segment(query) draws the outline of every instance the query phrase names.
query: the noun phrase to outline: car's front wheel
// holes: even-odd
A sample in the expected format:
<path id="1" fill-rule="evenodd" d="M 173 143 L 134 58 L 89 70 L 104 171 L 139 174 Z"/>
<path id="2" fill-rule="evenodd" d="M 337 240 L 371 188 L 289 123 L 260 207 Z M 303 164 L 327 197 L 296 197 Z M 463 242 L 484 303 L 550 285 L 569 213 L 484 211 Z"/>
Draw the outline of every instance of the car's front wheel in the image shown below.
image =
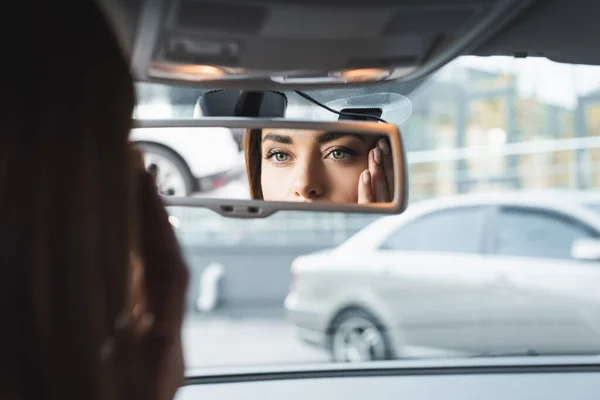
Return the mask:
<path id="1" fill-rule="evenodd" d="M 171 196 L 184 197 L 190 195 L 194 190 L 193 179 L 192 175 L 187 166 L 175 153 L 168 149 L 161 146 L 145 143 L 138 143 L 137 145 L 144 154 L 144 160 L 146 169 L 155 175 L 159 193 L 164 196 Z"/>
<path id="2" fill-rule="evenodd" d="M 392 352 L 387 335 L 384 328 L 372 315 L 361 309 L 350 309 L 340 314 L 332 324 L 330 340 L 330 347 L 333 361 L 338 362 L 361 362 L 385 360 L 392 358 Z"/>

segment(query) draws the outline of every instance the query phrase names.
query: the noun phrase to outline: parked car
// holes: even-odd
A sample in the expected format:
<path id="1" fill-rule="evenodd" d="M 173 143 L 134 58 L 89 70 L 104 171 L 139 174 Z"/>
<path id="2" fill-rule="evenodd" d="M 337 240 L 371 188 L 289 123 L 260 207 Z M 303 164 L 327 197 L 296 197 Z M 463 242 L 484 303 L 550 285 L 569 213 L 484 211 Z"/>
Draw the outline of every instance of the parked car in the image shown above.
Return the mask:
<path id="1" fill-rule="evenodd" d="M 284 307 L 303 340 L 328 348 L 335 361 L 361 361 L 408 357 L 417 350 L 446 355 L 600 353 L 600 195 L 594 194 L 549 192 L 522 193 L 511 194 L 466 195 L 423 202 L 409 207 L 405 214 L 378 219 L 335 249 L 299 257 L 292 264 L 292 285 Z"/>
<path id="2" fill-rule="evenodd" d="M 244 160 L 238 144 L 229 130 L 225 128 L 136 128 L 131 131 L 131 139 L 144 152 L 146 168 L 157 174 L 157 183 L 161 194 L 172 196 L 187 196 L 197 193 L 211 191 L 224 186 L 232 180 L 238 179 L 244 172 Z"/>

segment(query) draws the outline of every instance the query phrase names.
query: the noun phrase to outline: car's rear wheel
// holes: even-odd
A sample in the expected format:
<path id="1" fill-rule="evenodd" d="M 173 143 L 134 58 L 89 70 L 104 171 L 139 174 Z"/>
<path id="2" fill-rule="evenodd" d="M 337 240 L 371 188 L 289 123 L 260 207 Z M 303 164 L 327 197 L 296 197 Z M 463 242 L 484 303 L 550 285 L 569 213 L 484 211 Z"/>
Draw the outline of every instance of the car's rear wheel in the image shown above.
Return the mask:
<path id="1" fill-rule="evenodd" d="M 330 347 L 333 361 L 338 362 L 362 362 L 384 360 L 390 359 L 392 352 L 385 330 L 375 317 L 363 310 L 359 309 L 350 309 L 340 314 L 333 322 L 330 340 Z"/>
<path id="2" fill-rule="evenodd" d="M 145 167 L 150 172 L 156 175 L 156 180 L 159 192 L 162 196 L 173 196 L 184 197 L 190 195 L 194 190 L 193 177 L 186 164 L 173 152 L 161 146 L 145 143 L 138 143 L 137 145 L 144 154 Z"/>

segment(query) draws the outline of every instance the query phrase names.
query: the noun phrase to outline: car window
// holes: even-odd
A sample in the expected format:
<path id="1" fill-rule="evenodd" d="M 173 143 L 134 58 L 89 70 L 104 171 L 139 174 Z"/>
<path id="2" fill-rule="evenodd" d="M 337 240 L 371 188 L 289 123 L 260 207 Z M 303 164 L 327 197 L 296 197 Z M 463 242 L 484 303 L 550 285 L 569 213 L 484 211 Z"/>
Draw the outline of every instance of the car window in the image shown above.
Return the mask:
<path id="1" fill-rule="evenodd" d="M 464 207 L 462 208 L 439 211 L 420 218 L 399 229 L 390 236 L 381 247 L 384 249 L 410 251 L 455 252 L 460 253 L 480 253 L 484 237 L 485 207 Z"/>
<path id="2" fill-rule="evenodd" d="M 533 208 L 503 207 L 500 211 L 495 232 L 495 253 L 501 255 L 563 259 L 571 259 L 571 246 L 576 239 L 593 237 L 597 236 L 592 229 L 573 219 L 557 213 Z"/>
<path id="3" fill-rule="evenodd" d="M 227 219 L 209 210 L 190 207 L 169 206 L 169 212 L 191 271 L 184 338 L 186 365 L 191 369 L 331 362 L 345 353 L 354 359 L 377 359 L 376 355 L 408 354 L 412 357 L 531 351 L 540 354 L 598 352 L 598 338 L 590 314 L 580 300 L 597 292 L 600 268 L 555 268 L 530 269 L 517 279 L 520 290 L 508 292 L 503 286 L 490 287 L 489 271 L 511 267 L 510 263 L 488 257 L 472 257 L 468 263 L 447 262 L 440 256 L 435 263 L 417 262 L 429 252 L 472 252 L 489 243 L 491 252 L 496 238 L 490 234 L 501 229 L 479 211 L 453 209 L 439 197 L 480 195 L 499 201 L 503 196 L 536 199 L 528 191 L 569 192 L 564 211 L 597 203 L 580 193 L 600 189 L 600 67 L 566 64 L 533 57 L 459 57 L 422 82 L 393 82 L 311 90 L 307 94 L 326 104 L 358 96 L 384 92 L 405 95 L 412 103 L 412 115 L 399 126 L 406 152 L 410 190 L 408 213 L 418 203 L 435 199 L 447 212 L 400 227 L 387 237 L 389 248 L 422 250 L 411 254 L 414 265 L 385 274 L 385 253 L 395 257 L 394 251 L 373 249 L 379 227 L 390 226 L 376 214 L 278 212 L 264 219 Z M 173 185 L 192 181 L 198 196 L 213 196 L 217 191 L 230 199 L 248 184 L 246 174 L 239 174 L 231 154 L 242 150 L 231 140 L 219 144 L 201 135 L 174 143 L 169 154 L 155 149 L 168 147 L 172 134 L 167 128 L 150 153 L 156 161 L 169 162 Z M 137 82 L 136 119 L 190 119 L 203 117 L 195 112 L 198 99 L 207 91 L 201 87 Z M 506 222 L 517 242 L 505 242 L 502 251 L 515 253 L 568 254 L 570 242 L 582 231 L 567 224 L 563 247 L 556 247 L 556 237 L 534 248 L 517 235 L 532 228 L 531 218 L 521 215 Z M 292 91 L 288 91 L 287 119 L 315 119 L 317 107 Z M 391 315 L 386 326 L 373 315 Z M 537 266 L 550 259 L 523 258 L 519 261 L 535 260 Z M 238 144 L 242 132 L 232 132 L 232 136 Z M 397 327 L 380 333 L 376 328 Z M 190 168 L 198 162 L 202 168 Z"/>

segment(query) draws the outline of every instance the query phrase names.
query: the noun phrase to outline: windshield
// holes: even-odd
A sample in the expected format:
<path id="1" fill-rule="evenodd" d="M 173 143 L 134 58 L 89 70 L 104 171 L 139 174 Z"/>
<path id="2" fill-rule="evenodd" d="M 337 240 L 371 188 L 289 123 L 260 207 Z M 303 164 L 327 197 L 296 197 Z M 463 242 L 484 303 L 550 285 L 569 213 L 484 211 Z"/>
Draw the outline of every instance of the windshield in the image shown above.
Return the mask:
<path id="1" fill-rule="evenodd" d="M 430 357 L 600 353 L 600 260 L 578 254 L 576 244 L 583 238 L 590 247 L 600 235 L 600 216 L 585 210 L 600 210 L 596 203 L 586 208 L 584 195 L 600 186 L 600 67 L 559 64 L 543 59 L 530 59 L 461 57 L 428 78 L 410 83 L 384 83 L 361 87 L 309 91 L 321 103 L 370 93 L 391 92 L 406 96 L 412 104 L 412 114 L 399 125 L 408 151 L 410 204 L 407 214 L 398 217 L 282 212 L 262 220 L 226 219 L 204 209 L 169 207 L 170 219 L 178 234 L 191 271 L 184 342 L 187 367 L 194 368 L 364 361 Z M 139 83 L 135 118 L 197 118 L 196 102 L 204 90 Z M 288 117 L 313 118 L 316 106 L 288 92 Z M 183 158 L 175 156 L 183 174 L 189 174 Z M 219 190 L 236 184 L 235 180 L 223 182 Z M 465 201 L 478 194 L 477 201 Z"/>

